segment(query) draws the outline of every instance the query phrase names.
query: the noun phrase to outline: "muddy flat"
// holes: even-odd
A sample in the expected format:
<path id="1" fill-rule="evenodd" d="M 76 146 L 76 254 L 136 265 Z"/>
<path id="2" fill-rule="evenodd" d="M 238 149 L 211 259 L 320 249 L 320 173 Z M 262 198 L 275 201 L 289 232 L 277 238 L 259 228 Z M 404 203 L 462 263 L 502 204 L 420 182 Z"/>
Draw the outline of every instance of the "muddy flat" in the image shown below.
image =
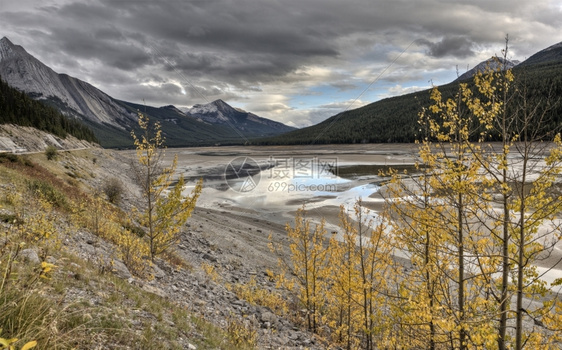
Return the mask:
<path id="1" fill-rule="evenodd" d="M 410 174 L 418 171 L 414 166 L 418 148 L 415 144 L 364 144 L 358 145 L 334 145 L 246 147 L 242 146 L 168 149 L 165 156 L 166 163 L 178 156 L 178 172 L 188 180 L 187 192 L 199 177 L 204 179 L 204 188 L 197 207 L 222 216 L 226 222 L 232 220 L 245 222 L 249 220 L 264 234 L 257 234 L 255 230 L 253 239 L 256 244 L 262 235 L 266 238 L 266 232 L 276 231 L 279 235 L 286 223 L 293 223 L 296 210 L 304 206 L 308 209 L 308 218 L 318 222 L 325 218 L 328 233 L 338 231 L 340 207 L 351 214 L 355 201 L 362 199 L 364 206 L 372 211 L 373 218 L 384 209 L 384 183 L 386 179 L 381 172 L 391 167 L 401 172 L 405 170 Z M 545 274 L 544 279 L 550 282 L 562 276 L 562 245 L 558 244 L 545 260 L 536 263 Z M 267 255 L 267 251 L 262 251 L 260 255 Z M 130 150 L 122 153 L 132 155 Z"/>

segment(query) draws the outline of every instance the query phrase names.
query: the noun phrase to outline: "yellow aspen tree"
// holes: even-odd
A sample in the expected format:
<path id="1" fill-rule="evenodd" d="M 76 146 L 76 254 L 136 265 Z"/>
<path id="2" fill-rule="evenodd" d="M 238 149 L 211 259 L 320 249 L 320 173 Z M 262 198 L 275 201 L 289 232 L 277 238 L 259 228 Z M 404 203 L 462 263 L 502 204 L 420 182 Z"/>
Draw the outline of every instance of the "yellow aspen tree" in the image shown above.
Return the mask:
<path id="1" fill-rule="evenodd" d="M 330 240 L 330 275 L 327 291 L 330 302 L 328 317 L 333 339 L 347 349 L 372 349 L 388 345 L 390 317 L 389 319 L 390 307 L 387 301 L 388 287 L 387 282 L 391 275 L 392 257 L 392 248 L 390 244 L 382 214 L 375 220 L 372 212 L 363 206 L 361 198 L 354 204 L 353 213 L 347 213 L 344 207 L 340 205 L 340 224 L 341 232 Z"/>
<path id="2" fill-rule="evenodd" d="M 386 200 L 390 216 L 397 253 L 407 258 L 409 266 L 398 268 L 397 295 L 393 296 L 396 322 L 400 325 L 401 333 L 395 337 L 401 339 L 399 345 L 408 348 L 418 348 L 437 349 L 451 345 L 455 321 L 452 317 L 450 301 L 454 299 L 450 285 L 456 263 L 455 256 L 450 250 L 453 240 L 450 220 L 452 216 L 446 201 L 440 197 L 449 191 L 443 187 L 443 179 L 438 178 L 445 172 L 437 170 L 438 162 L 445 157 L 429 141 L 428 125 L 427 120 L 420 120 L 420 125 L 425 133 L 419 148 L 419 158 L 416 167 L 419 174 L 412 176 L 401 174 L 394 170 L 390 171 L 391 180 L 387 188 Z M 428 117 L 422 113 L 419 118 Z"/>
<path id="3" fill-rule="evenodd" d="M 288 222 L 286 227 L 289 243 L 289 260 L 284 260 L 285 253 L 282 248 L 270 242 L 270 248 L 280 256 L 279 264 L 282 271 L 277 278 L 280 283 L 296 294 L 299 303 L 305 310 L 305 324 L 310 331 L 317 332 L 324 312 L 326 300 L 325 285 L 329 270 L 326 231 L 323 220 L 318 224 L 313 225 L 310 220 L 306 219 L 306 211 L 304 206 L 297 210 L 293 227 Z"/>
<path id="4" fill-rule="evenodd" d="M 393 250 L 387 230 L 386 219 L 384 213 L 379 213 L 375 218 L 370 210 L 363 206 L 360 198 L 354 206 L 355 219 L 357 223 L 356 265 L 359 272 L 359 302 L 362 318 L 362 330 L 363 336 L 362 347 L 369 350 L 388 345 L 386 343 L 388 336 L 389 325 L 387 321 L 389 314 L 389 308 L 386 297 L 389 288 L 388 281 L 391 271 Z"/>
<path id="5" fill-rule="evenodd" d="M 358 236 L 357 229 L 348 215 L 342 204 L 339 215 L 340 221 L 341 237 L 331 237 L 329 248 L 330 252 L 329 259 L 330 272 L 327 292 L 329 303 L 328 324 L 331 328 L 332 334 L 332 339 L 346 349 L 357 349 L 360 345 L 360 340 L 358 334 L 361 327 L 361 311 L 357 302 L 357 292 L 360 287 L 360 274 L 357 268 L 357 256 L 356 252 L 358 241 Z"/>
<path id="6" fill-rule="evenodd" d="M 537 263 L 548 269 L 554 267 L 554 263 L 550 266 L 545 263 L 561 239 L 560 226 L 555 221 L 562 208 L 562 197 L 553 190 L 556 182 L 562 172 L 562 142 L 559 134 L 555 136 L 553 142 L 546 146 L 541 140 L 545 135 L 539 126 L 543 123 L 544 114 L 537 115 L 536 109 L 521 105 L 517 115 L 518 123 L 524 127 L 524 131 L 520 133 L 514 146 L 514 153 L 518 156 L 520 164 L 513 164 L 509 177 L 514 195 L 508 206 L 512 214 L 510 226 L 513 249 L 512 263 L 516 272 L 512 277 L 515 282 L 516 303 L 515 316 L 515 349 L 523 349 L 541 329 L 531 330 L 524 328 L 523 319 L 529 317 L 535 324 L 545 311 L 544 307 L 532 308 L 530 301 L 540 301 L 550 289 L 542 279 L 537 267 Z"/>
<path id="7" fill-rule="evenodd" d="M 561 143 L 557 130 L 547 129 L 553 125 L 549 121 L 553 98 L 549 95 L 530 101 L 524 79 L 516 79 L 511 71 L 503 66 L 507 60 L 508 48 L 506 36 L 506 44 L 498 70 L 475 75 L 475 82 L 483 99 L 473 101 L 473 109 L 482 111 L 480 119 L 486 133 L 500 138 L 502 148 L 498 151 L 490 150 L 481 163 L 484 167 L 489 187 L 499 194 L 499 201 L 491 201 L 494 207 L 501 207 L 499 216 L 495 210 L 489 211 L 489 215 L 495 226 L 489 230 L 501 246 L 501 280 L 495 296 L 499 303 L 498 348 L 545 348 L 553 332 L 540 319 L 550 318 L 552 303 L 548 298 L 542 307 L 537 306 L 552 289 L 542 280 L 537 265 L 547 272 L 555 263 L 547 263 L 555 246 L 561 239 L 559 225 L 556 221 L 562 207 L 561 198 L 554 189 L 556 180 L 562 170 Z M 511 341 L 507 332 L 513 313 L 515 317 L 515 345 Z M 528 319 L 534 326 L 523 326 L 524 317 Z M 516 306 L 515 310 L 510 309 L 514 297 Z"/>
<path id="8" fill-rule="evenodd" d="M 158 255 L 168 250 L 178 242 L 181 229 L 193 211 L 202 189 L 202 180 L 199 180 L 190 195 L 183 195 L 184 181 L 181 175 L 174 185 L 173 179 L 177 166 L 177 155 L 169 167 L 163 167 L 162 163 L 164 139 L 159 123 L 151 125 L 148 118 L 139 112 L 139 124 L 142 134 L 138 138 L 133 131 L 132 136 L 136 147 L 138 164 L 134 164 L 135 175 L 140 186 L 145 201 L 138 216 L 139 222 L 148 229 L 147 236 L 150 248 L 150 256 L 152 260 Z"/>
<path id="9" fill-rule="evenodd" d="M 488 212 L 489 230 L 500 249 L 497 254 L 501 259 L 501 264 L 497 267 L 501 274 L 497 288 L 490 288 L 491 293 L 499 305 L 499 320 L 497 336 L 498 349 L 505 350 L 508 343 L 507 331 L 508 327 L 508 316 L 511 306 L 510 277 L 512 269 L 509 248 L 512 232 L 510 225 L 512 213 L 510 203 L 513 194 L 508 174 L 509 170 L 508 157 L 514 140 L 509 136 L 512 123 L 506 107 L 510 102 L 510 93 L 513 77 L 510 70 L 505 69 L 505 64 L 507 57 L 507 45 L 506 47 L 502 63 L 498 59 L 499 67 L 497 71 L 478 72 L 473 79 L 481 98 L 470 100 L 470 107 L 475 110 L 483 128 L 481 136 L 481 141 L 491 134 L 498 134 L 501 141 L 501 151 L 497 152 L 492 149 L 485 155 L 480 153 L 476 155 L 484 169 L 486 176 L 483 183 L 492 191 L 492 197 L 499 195 L 499 203 L 488 197 L 488 201 L 492 204 Z M 501 214 L 496 216 L 494 206 L 501 205 Z"/>
<path id="10" fill-rule="evenodd" d="M 454 302 L 448 305 L 455 324 L 456 336 L 452 338 L 454 345 L 460 349 L 466 349 L 469 341 L 468 310 L 470 309 L 467 283 L 469 276 L 467 261 L 470 256 L 467 243 L 471 236 L 480 236 L 480 234 L 471 231 L 474 227 L 475 218 L 474 211 L 477 201 L 475 185 L 478 179 L 480 166 L 473 158 L 471 152 L 478 151 L 476 146 L 469 147 L 470 140 L 473 135 L 473 115 L 470 110 L 466 108 L 466 100 L 470 98 L 470 91 L 465 83 L 461 83 L 455 98 L 450 98 L 444 101 L 438 90 L 434 88 L 431 93 L 431 99 L 433 103 L 428 110 L 435 116 L 428 118 L 431 136 L 438 141 L 435 146 L 439 151 L 439 159 L 435 164 L 437 176 L 431 177 L 435 183 L 433 187 L 439 192 L 438 198 L 445 203 L 444 212 L 439 219 L 440 224 L 449 229 L 447 236 L 448 244 L 441 247 L 455 258 L 455 273 L 450 275 L 455 285 L 450 288 L 457 290 Z"/>
<path id="11" fill-rule="evenodd" d="M 492 214 L 495 210 L 492 202 L 494 185 L 487 177 L 487 170 L 492 159 L 484 152 L 482 144 L 490 129 L 489 122 L 495 118 L 501 110 L 501 104 L 486 95 L 486 91 L 495 91 L 493 80 L 476 78 L 474 88 L 465 83 L 459 84 L 459 89 L 453 98 L 443 99 L 436 87 L 431 92 L 432 105 L 426 110 L 422 111 L 420 121 L 429 131 L 420 152 L 424 165 L 432 167 L 431 182 L 433 205 L 439 202 L 442 206 L 441 213 L 435 218 L 437 225 L 447 229 L 441 251 L 455 258 L 455 262 L 447 266 L 454 267 L 454 272 L 444 270 L 452 283 L 443 285 L 442 290 L 447 290 L 456 294 L 452 299 L 443 294 L 445 300 L 449 300 L 448 305 L 442 305 L 454 320 L 456 336 L 451 337 L 451 347 L 458 347 L 465 350 L 468 346 L 487 347 L 497 340 L 499 333 L 493 332 L 498 300 L 503 300 L 494 293 L 495 300 L 490 295 L 494 290 L 495 280 L 494 273 L 501 269 L 499 255 L 495 249 L 496 242 L 502 243 L 502 235 L 498 233 L 497 221 Z M 505 291 L 503 282 L 499 289 Z M 496 241 L 489 236 L 498 237 Z"/>

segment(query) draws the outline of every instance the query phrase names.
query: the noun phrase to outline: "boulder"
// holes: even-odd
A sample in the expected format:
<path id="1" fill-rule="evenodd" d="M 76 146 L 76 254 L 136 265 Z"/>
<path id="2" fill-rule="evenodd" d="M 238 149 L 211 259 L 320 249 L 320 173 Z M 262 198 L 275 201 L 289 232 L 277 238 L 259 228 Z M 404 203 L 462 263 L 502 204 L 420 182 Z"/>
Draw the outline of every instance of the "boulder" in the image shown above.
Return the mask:
<path id="1" fill-rule="evenodd" d="M 21 251 L 20 254 L 24 262 L 28 262 L 32 264 L 36 264 L 40 263 L 40 260 L 37 251 L 33 249 L 28 248 Z"/>

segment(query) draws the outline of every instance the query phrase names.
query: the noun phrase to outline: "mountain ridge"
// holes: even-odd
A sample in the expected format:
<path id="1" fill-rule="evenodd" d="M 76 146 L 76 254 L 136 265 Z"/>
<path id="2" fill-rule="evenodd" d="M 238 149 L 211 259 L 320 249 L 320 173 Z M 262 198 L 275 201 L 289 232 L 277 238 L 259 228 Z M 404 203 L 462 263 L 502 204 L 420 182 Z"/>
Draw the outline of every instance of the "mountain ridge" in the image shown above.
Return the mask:
<path id="1" fill-rule="evenodd" d="M 63 112 L 76 117 L 82 116 L 92 122 L 100 124 L 108 124 L 114 127 L 125 130 L 124 124 L 135 120 L 135 115 L 130 113 L 114 102 L 112 98 L 90 84 L 66 74 L 57 73 L 30 54 L 21 46 L 13 44 L 8 38 L 4 37 L 0 40 L 0 75 L 5 82 L 21 91 L 31 93 L 35 99 L 48 100 Z"/>
<path id="2" fill-rule="evenodd" d="M 234 108 L 221 99 L 205 104 L 196 104 L 185 113 L 203 122 L 213 124 L 228 125 L 237 128 L 242 131 L 245 130 L 249 131 L 251 130 L 256 133 L 267 133 L 269 128 L 276 130 L 281 133 L 296 130 L 296 128 L 268 119 L 260 117 L 252 113 L 239 108 Z"/>
<path id="3" fill-rule="evenodd" d="M 455 81 L 462 81 L 467 80 L 473 77 L 479 72 L 484 73 L 489 70 L 506 69 L 512 69 L 520 63 L 519 61 L 515 61 L 507 60 L 503 58 L 499 57 L 493 57 L 481 62 L 471 69 L 464 73 L 459 76 Z"/>
<path id="4" fill-rule="evenodd" d="M 108 95 L 101 90 L 86 82 L 64 73 L 58 73 L 27 52 L 23 47 L 12 43 L 6 36 L 0 39 L 0 76 L 11 86 L 25 92 L 30 96 L 57 108 L 63 113 L 82 121 L 93 130 L 103 147 L 133 147 L 129 131 L 137 129 L 137 113 L 147 107 L 136 103 L 119 100 Z M 150 107 L 151 114 L 147 115 L 154 121 L 160 122 L 169 146 L 200 146 L 222 144 L 242 144 L 253 138 L 280 134 L 294 129 L 283 124 L 259 117 L 250 113 L 231 112 L 237 116 L 224 126 L 219 123 L 208 123 L 202 122 L 174 106 Z M 221 109 L 234 111 L 236 110 L 221 100 L 224 105 Z M 197 115 L 201 119 L 210 119 L 202 115 Z"/>
<path id="5" fill-rule="evenodd" d="M 418 138 L 419 127 L 418 122 L 418 114 L 422 107 L 428 107 L 431 103 L 429 89 L 412 93 L 386 98 L 355 109 L 339 113 L 317 124 L 284 134 L 282 138 L 278 137 L 263 138 L 255 142 L 260 145 L 330 144 L 379 143 L 408 143 L 415 142 Z M 522 82 L 527 85 L 526 93 L 529 100 L 562 95 L 562 41 L 538 52 L 512 68 L 516 77 L 521 74 Z M 552 117 L 547 127 L 557 128 L 562 122 L 562 104 L 558 103 L 553 105 L 550 111 Z M 439 87 L 441 93 L 445 98 L 454 96 L 458 89 L 459 79 Z M 470 78 L 464 81 L 471 83 Z"/>

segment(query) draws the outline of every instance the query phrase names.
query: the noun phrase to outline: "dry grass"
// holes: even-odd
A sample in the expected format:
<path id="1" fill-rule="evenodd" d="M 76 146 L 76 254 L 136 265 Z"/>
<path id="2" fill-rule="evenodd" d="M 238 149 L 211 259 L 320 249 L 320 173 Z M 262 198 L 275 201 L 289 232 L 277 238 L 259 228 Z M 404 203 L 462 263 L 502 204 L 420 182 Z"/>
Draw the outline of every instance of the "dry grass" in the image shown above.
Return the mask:
<path id="1" fill-rule="evenodd" d="M 0 338 L 20 338 L 15 345 L 18 349 L 29 341 L 37 341 L 36 349 L 184 349 L 187 341 L 202 349 L 249 349 L 247 342 L 236 344 L 240 339 L 192 314 L 183 306 L 149 293 L 109 273 L 100 271 L 94 262 L 85 261 L 65 250 L 60 242 L 65 240 L 65 235 L 72 235 L 78 226 L 84 228 L 73 213 L 76 204 L 85 205 L 83 209 L 87 213 L 90 196 L 83 184 L 72 185 L 68 183 L 65 167 L 60 163 L 71 156 L 62 152 L 56 162 L 43 160 L 18 156 L 0 156 Z M 27 247 L 39 252 L 40 263 L 32 263 L 25 260 L 20 252 Z M 50 236 L 27 234 L 29 230 L 37 230 L 48 225 L 58 226 L 57 232 Z M 38 217 L 50 218 L 50 224 L 31 226 L 29 220 Z M 178 267 L 190 269 L 178 256 L 171 254 L 168 258 Z M 40 205 L 29 205 L 41 200 L 52 202 L 48 213 L 41 213 L 45 208 Z M 41 265 L 45 260 L 53 262 L 52 271 L 45 272 L 50 265 Z M 107 205 L 118 211 L 118 207 Z"/>

